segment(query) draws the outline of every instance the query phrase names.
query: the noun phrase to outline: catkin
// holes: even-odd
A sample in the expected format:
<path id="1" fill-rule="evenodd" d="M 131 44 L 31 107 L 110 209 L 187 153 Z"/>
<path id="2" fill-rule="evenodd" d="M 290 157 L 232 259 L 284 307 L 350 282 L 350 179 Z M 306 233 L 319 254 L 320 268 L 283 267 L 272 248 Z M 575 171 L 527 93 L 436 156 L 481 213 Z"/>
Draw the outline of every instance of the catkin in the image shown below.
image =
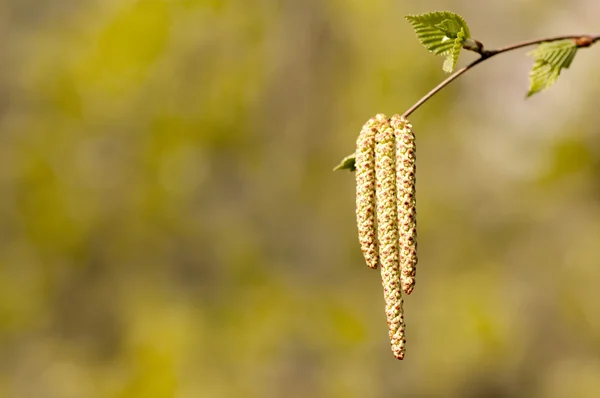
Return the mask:
<path id="1" fill-rule="evenodd" d="M 378 122 L 375 118 L 371 118 L 363 127 L 357 140 L 356 147 L 356 212 L 357 224 L 361 249 L 367 265 L 371 268 L 376 269 L 378 264 L 378 254 L 376 241 L 374 216 L 375 210 L 375 138 Z"/>
<path id="2" fill-rule="evenodd" d="M 356 216 L 361 250 L 368 266 L 374 269 L 380 265 L 384 292 L 385 308 L 392 351 L 396 358 L 403 359 L 405 354 L 405 329 L 403 309 L 403 293 L 410 294 L 414 289 L 417 260 L 416 205 L 415 192 L 415 156 L 416 152 L 414 135 L 411 124 L 403 117 L 395 114 L 390 120 L 384 114 L 379 114 L 365 123 L 356 142 L 355 164 L 356 170 Z"/>
<path id="3" fill-rule="evenodd" d="M 395 357 L 399 359 L 404 359 L 405 337 L 405 329 L 403 313 L 403 300 L 400 285 L 398 212 L 396 186 L 396 154 L 394 130 L 385 116 L 380 114 L 375 117 L 378 123 L 377 129 L 375 151 L 375 161 L 377 237 L 378 239 L 382 281 L 384 292 L 385 307 L 392 351 Z"/>
<path id="4" fill-rule="evenodd" d="M 391 120 L 391 124 L 394 129 L 396 141 L 396 165 L 397 203 L 399 234 L 399 246 L 401 275 L 400 275 L 402 290 L 409 295 L 414 289 L 417 260 L 416 200 L 415 195 L 415 181 L 416 166 L 415 157 L 416 153 L 415 138 L 411 125 L 408 120 L 396 114 Z"/>

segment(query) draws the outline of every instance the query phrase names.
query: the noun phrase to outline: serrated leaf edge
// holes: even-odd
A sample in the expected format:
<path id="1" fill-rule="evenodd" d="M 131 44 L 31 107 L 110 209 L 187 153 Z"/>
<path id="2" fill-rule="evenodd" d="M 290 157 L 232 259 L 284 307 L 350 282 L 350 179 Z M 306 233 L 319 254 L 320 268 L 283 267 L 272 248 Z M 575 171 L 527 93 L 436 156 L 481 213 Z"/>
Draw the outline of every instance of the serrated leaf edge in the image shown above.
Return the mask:
<path id="1" fill-rule="evenodd" d="M 470 38 L 470 31 L 466 22 L 463 17 L 455 13 L 448 11 L 433 11 L 425 14 L 413 15 L 409 14 L 404 17 L 409 23 L 413 24 L 413 21 L 418 22 L 423 22 L 431 20 L 432 15 L 439 16 L 439 21 L 435 24 L 438 24 L 447 19 L 454 20 L 458 20 L 460 24 L 465 30 L 465 34 L 467 38 Z"/>
<path id="2" fill-rule="evenodd" d="M 527 53 L 534 58 L 534 63 L 529 75 L 529 89 L 526 97 L 530 97 L 535 94 L 547 89 L 555 83 L 560 75 L 561 71 L 570 67 L 578 49 L 576 43 L 568 39 L 563 41 L 541 43 L 533 50 Z"/>

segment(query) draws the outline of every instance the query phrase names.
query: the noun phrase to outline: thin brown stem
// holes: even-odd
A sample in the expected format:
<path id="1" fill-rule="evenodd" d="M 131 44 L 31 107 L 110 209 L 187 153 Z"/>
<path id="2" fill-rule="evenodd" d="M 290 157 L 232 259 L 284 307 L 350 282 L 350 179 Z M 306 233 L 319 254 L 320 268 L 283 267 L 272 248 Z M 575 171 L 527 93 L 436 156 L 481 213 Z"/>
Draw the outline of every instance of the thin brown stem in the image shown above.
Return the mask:
<path id="1" fill-rule="evenodd" d="M 466 66 L 459 69 L 435 87 L 406 111 L 402 116 L 407 117 L 437 93 L 443 89 L 453 81 L 466 72 L 486 60 L 496 55 L 503 53 L 546 42 L 550 42 L 570 39 L 575 41 L 579 47 L 588 47 L 600 40 L 600 35 L 566 35 L 560 36 L 530 40 L 492 50 L 486 50 L 478 41 L 472 41 L 477 44 L 470 43 L 464 49 L 478 53 L 480 57 Z"/>

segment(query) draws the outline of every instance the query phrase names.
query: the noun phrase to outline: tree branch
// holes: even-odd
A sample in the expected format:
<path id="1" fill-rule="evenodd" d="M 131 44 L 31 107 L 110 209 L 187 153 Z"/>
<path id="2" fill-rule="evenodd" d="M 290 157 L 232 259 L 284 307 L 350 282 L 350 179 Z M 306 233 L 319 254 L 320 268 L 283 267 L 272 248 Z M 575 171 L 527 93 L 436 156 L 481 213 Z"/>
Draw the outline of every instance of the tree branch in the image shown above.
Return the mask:
<path id="1" fill-rule="evenodd" d="M 480 57 L 466 66 L 459 69 L 434 88 L 407 110 L 402 116 L 407 117 L 411 114 L 432 97 L 464 73 L 493 56 L 522 48 L 547 42 L 551 42 L 563 40 L 574 40 L 579 48 L 588 47 L 600 40 L 600 35 L 567 35 L 532 40 L 522 42 L 492 50 L 486 50 L 481 42 L 473 40 L 468 40 L 463 47 L 464 49 L 478 53 Z"/>
<path id="2" fill-rule="evenodd" d="M 538 44 L 563 40 L 573 40 L 578 48 L 588 47 L 600 41 L 600 35 L 566 35 L 562 36 L 551 37 L 526 41 L 492 50 L 486 50 L 481 42 L 471 39 L 467 39 L 463 45 L 463 49 L 477 53 L 481 56 L 469 64 L 459 69 L 435 87 L 406 111 L 402 116 L 406 118 L 437 93 L 443 89 L 464 73 L 490 58 L 499 54 Z M 351 171 L 355 171 L 355 155 L 353 154 L 343 159 L 341 163 L 333 169 L 338 170 L 347 169 Z"/>

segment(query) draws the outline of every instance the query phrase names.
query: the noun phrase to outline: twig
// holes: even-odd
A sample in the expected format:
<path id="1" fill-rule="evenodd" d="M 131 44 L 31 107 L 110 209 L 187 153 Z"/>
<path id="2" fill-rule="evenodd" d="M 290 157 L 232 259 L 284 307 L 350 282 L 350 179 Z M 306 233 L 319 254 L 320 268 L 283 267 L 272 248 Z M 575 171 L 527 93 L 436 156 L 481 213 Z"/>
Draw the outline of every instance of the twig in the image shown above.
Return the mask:
<path id="1" fill-rule="evenodd" d="M 588 47 L 600 40 L 600 35 L 567 35 L 538 39 L 522 42 L 492 50 L 485 50 L 483 44 L 477 41 L 473 40 L 468 41 L 463 47 L 464 49 L 478 53 L 480 57 L 466 66 L 459 69 L 434 88 L 407 110 L 402 116 L 407 117 L 416 110 L 433 96 L 460 76 L 469 70 L 493 56 L 533 45 L 540 44 L 546 42 L 551 42 L 563 40 L 574 40 L 578 47 Z"/>

